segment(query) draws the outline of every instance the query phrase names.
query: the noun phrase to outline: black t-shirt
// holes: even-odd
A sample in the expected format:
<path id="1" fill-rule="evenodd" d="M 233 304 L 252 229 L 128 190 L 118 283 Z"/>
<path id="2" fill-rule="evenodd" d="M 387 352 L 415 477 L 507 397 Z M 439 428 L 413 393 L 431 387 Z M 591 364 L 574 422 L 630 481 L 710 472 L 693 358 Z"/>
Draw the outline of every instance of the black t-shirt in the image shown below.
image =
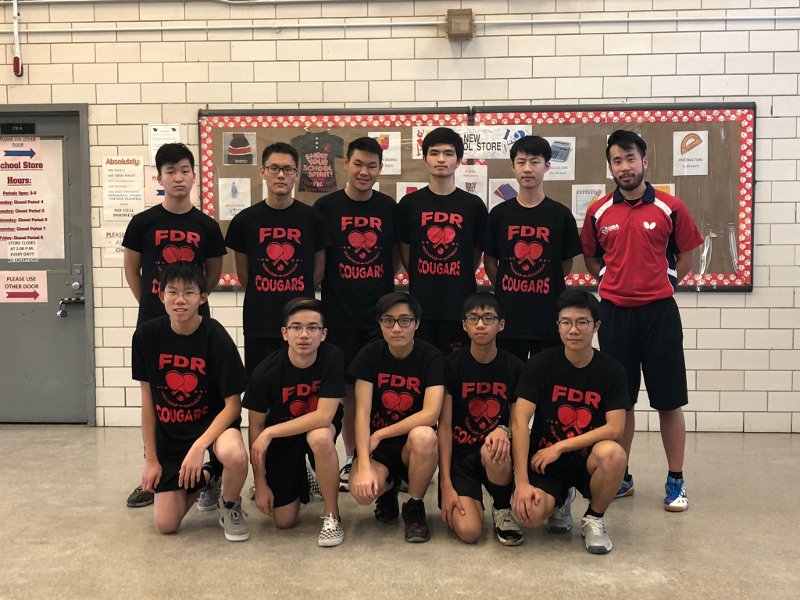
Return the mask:
<path id="1" fill-rule="evenodd" d="M 160 204 L 135 215 L 128 224 L 122 243 L 124 247 L 141 254 L 141 294 L 139 304 L 139 322 L 167 314 L 159 297 L 158 277 L 164 267 L 178 261 L 191 262 L 203 268 L 207 259 L 226 255 L 226 248 L 219 225 L 216 221 L 195 207 L 183 214 L 171 213 Z M 201 314 L 209 315 L 207 303 L 201 306 Z"/>
<path id="2" fill-rule="evenodd" d="M 565 288 L 562 262 L 582 253 L 582 249 L 575 219 L 568 208 L 546 196 L 537 207 L 525 208 L 514 197 L 493 208 L 488 218 L 485 253 L 497 259 L 498 264 L 495 293 L 504 305 L 506 324 L 502 337 L 557 341 L 559 337 L 556 322 L 558 314 L 555 305 L 556 299 Z"/>
<path id="3" fill-rule="evenodd" d="M 244 334 L 248 336 L 273 338 L 280 337 L 282 308 L 286 302 L 297 297 L 314 297 L 314 286 L 313 277 L 315 253 L 329 245 L 324 219 L 319 212 L 295 199 L 287 208 L 279 210 L 272 208 L 263 201 L 239 212 L 231 222 L 225 240 L 231 250 L 248 255 L 248 281 L 240 283 L 246 285 L 243 314 Z"/>
<path id="4" fill-rule="evenodd" d="M 620 409 L 630 409 L 632 405 L 627 392 L 626 374 L 622 365 L 605 353 L 595 350 L 592 360 L 586 367 L 578 368 L 570 363 L 561 347 L 553 347 L 545 350 L 533 356 L 524 367 L 517 388 L 517 397 L 526 399 L 536 405 L 530 444 L 531 456 L 539 449 L 597 428 L 606 424 L 605 412 Z M 585 448 L 580 452 L 587 456 L 591 448 Z"/>
<path id="5" fill-rule="evenodd" d="M 318 193 L 326 193 L 333 192 L 337 187 L 335 165 L 335 158 L 343 158 L 343 139 L 326 131 L 317 133 L 308 132 L 291 140 L 292 145 L 297 149 L 300 156 L 300 168 L 299 191 Z"/>
<path id="6" fill-rule="evenodd" d="M 370 425 L 372 432 L 393 424 L 421 410 L 426 388 L 444 384 L 444 374 L 443 357 L 440 351 L 430 344 L 422 340 L 416 339 L 411 353 L 405 359 L 397 359 L 391 353 L 385 340 L 381 339 L 369 343 L 358 353 L 348 369 L 348 373 L 356 379 L 367 381 L 373 384 L 373 392 Z"/>
<path id="7" fill-rule="evenodd" d="M 511 405 L 516 399 L 515 391 L 523 364 L 518 358 L 500 348 L 491 363 L 485 364 L 475 361 L 468 346 L 459 351 L 445 357 L 445 377 L 447 390 L 452 397 L 452 434 L 454 451 L 472 448 L 483 443 L 486 436 L 500 425 L 509 426 Z"/>
<path id="8" fill-rule="evenodd" d="M 403 197 L 396 207 L 395 227 L 399 241 L 409 244 L 409 291 L 422 305 L 422 318 L 428 319 L 461 321 L 461 306 L 466 297 L 476 291 L 474 250 L 483 248 L 487 215 L 486 205 L 479 197 L 458 188 L 451 194 L 444 196 L 434 194 L 427 186 Z"/>
<path id="9" fill-rule="evenodd" d="M 134 380 L 148 382 L 156 412 L 156 441 L 158 454 L 184 452 L 208 429 L 214 419 L 225 407 L 225 398 L 242 393 L 248 381 L 237 347 L 223 326 L 212 318 L 204 318 L 196 331 L 189 335 L 179 335 L 171 329 L 169 317 L 165 316 L 145 322 L 133 335 L 132 362 L 132 376 Z"/>
<path id="10" fill-rule="evenodd" d="M 315 206 L 324 216 L 332 244 L 327 248 L 325 277 L 322 283 L 321 297 L 326 309 L 326 321 L 332 326 L 360 328 L 375 327 L 375 304 L 380 297 L 394 290 L 394 279 L 392 250 L 395 240 L 392 213 L 396 205 L 392 198 L 375 190 L 368 201 L 355 201 L 348 196 L 343 189 L 317 199 Z"/>
<path id="11" fill-rule="evenodd" d="M 243 407 L 266 414 L 266 425 L 271 426 L 316 411 L 319 398 L 343 398 L 345 394 L 344 369 L 344 356 L 339 348 L 330 344 L 324 343 L 319 346 L 316 362 L 306 368 L 297 368 L 291 362 L 288 355 L 288 347 L 283 347 L 272 354 L 258 365 L 251 376 L 243 401 Z M 342 410 L 340 405 L 338 411 Z"/>

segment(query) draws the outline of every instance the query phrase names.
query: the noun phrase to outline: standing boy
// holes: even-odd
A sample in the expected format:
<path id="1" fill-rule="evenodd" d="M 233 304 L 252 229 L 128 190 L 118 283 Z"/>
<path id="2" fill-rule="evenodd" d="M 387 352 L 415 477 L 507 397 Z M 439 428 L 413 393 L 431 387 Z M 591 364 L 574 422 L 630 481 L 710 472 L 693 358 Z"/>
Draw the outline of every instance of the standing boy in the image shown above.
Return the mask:
<path id="1" fill-rule="evenodd" d="M 679 310 L 673 296 L 679 282 L 688 274 L 691 263 L 691 251 L 704 242 L 685 206 L 678 198 L 653 188 L 644 178 L 648 164 L 645 141 L 633 131 L 617 130 L 608 139 L 606 154 L 611 173 L 617 185 L 615 191 L 589 206 L 581 234 L 587 270 L 600 282 L 598 289 L 604 326 L 598 335 L 601 349 L 620 361 L 626 370 L 631 401 L 636 402 L 643 373 L 651 407 L 658 411 L 662 440 L 668 464 L 664 503 L 665 511 L 680 512 L 689 509 L 683 474 L 685 443 L 685 421 L 682 407 L 688 403 L 688 397 L 682 327 Z M 635 429 L 635 412 L 631 409 L 627 414 L 622 444 L 629 457 Z M 633 477 L 627 473 L 616 497 L 633 495 Z"/>
<path id="2" fill-rule="evenodd" d="M 182 143 L 163 144 L 156 153 L 157 180 L 164 188 L 165 196 L 163 202 L 134 216 L 126 229 L 122 244 L 124 248 L 124 272 L 127 283 L 139 305 L 137 327 L 146 321 L 167 314 L 159 295 L 159 278 L 163 268 L 181 261 L 196 264 L 205 271 L 207 293 L 211 293 L 219 281 L 222 268 L 222 257 L 227 253 L 219 224 L 191 204 L 190 193 L 195 181 L 195 161 L 192 152 Z M 128 507 L 140 507 L 152 504 L 154 496 L 138 487 L 127 498 Z M 200 304 L 200 315 L 210 316 L 208 302 Z"/>
<path id="3" fill-rule="evenodd" d="M 547 519 L 547 530 L 553 533 L 568 533 L 572 528 L 571 505 L 576 489 L 589 499 L 589 506 L 581 521 L 581 531 L 587 551 L 596 555 L 611 552 L 612 544 L 606 530 L 604 516 L 624 475 L 626 454 L 618 442 L 624 430 L 625 410 L 630 407 L 624 369 L 614 359 L 592 348 L 592 338 L 600 327 L 598 301 L 590 292 L 569 289 L 560 296 L 558 304 L 558 326 L 563 346 L 547 349 L 531 358 L 523 370 L 517 390 L 517 400 L 512 417 L 512 445 L 516 488 L 514 510 L 521 523 L 528 527 L 540 527 Z M 534 424 L 529 432 L 531 416 Z"/>
<path id="4" fill-rule="evenodd" d="M 434 346 L 414 338 L 421 314 L 419 303 L 406 293 L 394 292 L 382 297 L 375 306 L 383 338 L 364 346 L 348 369 L 355 380 L 355 417 L 356 455 L 350 477 L 350 492 L 360 504 L 376 503 L 375 516 L 378 521 L 389 524 L 394 522 L 399 515 L 398 496 L 401 479 L 408 482 L 409 500 L 402 507 L 406 541 L 414 543 L 426 542 L 431 538 L 423 498 L 437 467 L 437 437 L 434 429 L 440 412 L 444 390 L 443 358 Z"/>
<path id="5" fill-rule="evenodd" d="M 287 143 L 277 142 L 266 147 L 262 154 L 261 178 L 266 182 L 268 194 L 265 200 L 243 210 L 231 221 L 226 237 L 227 246 L 235 251 L 236 270 L 240 282 L 245 288 L 243 323 L 245 342 L 245 366 L 249 376 L 261 361 L 282 345 L 281 330 L 281 314 L 283 306 L 291 299 L 299 297 L 313 298 L 315 287 L 322 281 L 325 265 L 325 247 L 329 244 L 322 214 L 292 197 L 297 174 L 298 152 Z"/>
<path id="6" fill-rule="evenodd" d="M 395 222 L 403 264 L 409 275 L 409 292 L 421 303 L 424 319 L 419 323 L 418 337 L 431 343 L 446 354 L 461 348 L 466 341 L 466 335 L 461 325 L 460 307 L 467 296 L 476 291 L 475 271 L 479 267 L 486 226 L 487 210 L 482 198 L 455 187 L 455 173 L 465 153 L 462 137 L 450 128 L 440 127 L 430 131 L 424 138 L 422 144 L 423 156 L 430 175 L 429 185 L 404 197 L 398 204 Z"/>
<path id="7" fill-rule="evenodd" d="M 309 490 L 306 472 L 306 456 L 309 451 L 314 455 L 317 479 L 324 503 L 323 524 L 317 543 L 324 547 L 337 546 L 345 540 L 338 507 L 339 463 L 334 440 L 341 426 L 340 402 L 344 395 L 344 367 L 342 353 L 337 347 L 323 343 L 327 333 L 321 302 L 315 299 L 297 298 L 287 303 L 283 311 L 282 335 L 287 344 L 259 364 L 251 376 L 244 399 L 249 416 L 249 433 L 255 488 L 255 502 L 260 511 L 272 517 L 276 527 L 280 529 L 293 527 L 297 519 L 301 503 L 309 502 Z"/>
<path id="8" fill-rule="evenodd" d="M 394 290 L 394 276 L 399 267 L 399 251 L 395 239 L 392 216 L 396 203 L 391 197 L 373 189 L 382 168 L 382 148 L 376 139 L 362 136 L 350 142 L 344 164 L 348 177 L 345 188 L 318 199 L 314 205 L 324 215 L 331 244 L 326 250 L 325 276 L 322 282 L 321 296 L 329 328 L 327 341 L 339 347 L 344 353 L 346 367 L 350 364 L 360 349 L 379 335 L 374 319 L 375 305 L 378 299 Z M 346 459 L 340 474 L 340 491 L 348 491 L 348 480 L 354 454 L 354 380 L 347 374 L 344 409 L 343 436 Z"/>
<path id="9" fill-rule="evenodd" d="M 482 532 L 484 517 L 482 485 L 493 498 L 492 514 L 495 534 L 501 545 L 515 546 L 523 543 L 523 533 L 511 510 L 513 483 L 509 422 L 516 386 L 523 363 L 511 354 L 496 347 L 496 337 L 505 324 L 502 306 L 493 294 L 482 292 L 469 296 L 463 305 L 463 326 L 471 341 L 470 346 L 445 357 L 446 391 L 438 426 L 439 448 L 439 476 L 441 499 L 441 517 L 463 542 L 476 543 Z"/>
<path id="10" fill-rule="evenodd" d="M 168 315 L 150 320 L 137 329 L 133 339 L 132 362 L 133 379 L 141 382 L 142 430 L 145 452 L 145 464 L 142 474 L 142 489 L 155 494 L 154 519 L 159 532 L 165 534 L 177 532 L 184 517 L 202 489 L 210 483 L 214 474 L 209 464 L 203 464 L 206 451 L 212 451 L 222 466 L 222 494 L 218 504 L 219 520 L 229 541 L 243 541 L 249 538 L 240 496 L 247 474 L 247 455 L 239 428 L 241 409 L 240 395 L 246 386 L 246 375 L 236 346 L 226 331 L 216 320 L 199 314 L 199 307 L 207 301 L 206 276 L 198 266 L 179 261 L 161 272 L 159 294 Z"/>
<path id="11" fill-rule="evenodd" d="M 489 214 L 484 262 L 487 275 L 495 287 L 495 293 L 506 310 L 506 327 L 497 340 L 498 345 L 523 360 L 545 348 L 561 344 L 555 324 L 557 315 L 555 301 L 565 288 L 565 278 L 572 269 L 573 257 L 580 254 L 582 249 L 575 219 L 568 208 L 546 196 L 544 190 L 544 177 L 550 167 L 551 147 L 547 140 L 538 136 L 526 136 L 513 143 L 510 152 L 512 169 L 519 186 L 518 195 L 496 206 Z"/>

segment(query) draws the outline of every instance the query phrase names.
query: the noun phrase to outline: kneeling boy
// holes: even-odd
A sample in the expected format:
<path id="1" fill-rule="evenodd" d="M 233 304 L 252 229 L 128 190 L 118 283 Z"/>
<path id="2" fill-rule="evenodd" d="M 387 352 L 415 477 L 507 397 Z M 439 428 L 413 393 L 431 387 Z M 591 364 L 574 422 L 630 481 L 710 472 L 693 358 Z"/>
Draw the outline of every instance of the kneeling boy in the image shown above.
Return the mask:
<path id="1" fill-rule="evenodd" d="M 477 543 L 482 531 L 484 516 L 482 485 L 493 498 L 492 514 L 496 538 L 504 545 L 515 546 L 523 543 L 523 533 L 511 510 L 513 483 L 509 422 L 515 389 L 524 363 L 510 353 L 496 347 L 496 337 L 505 324 L 502 306 L 493 294 L 482 292 L 467 297 L 462 310 L 463 326 L 471 341 L 470 346 L 446 357 L 445 362 L 446 391 L 439 421 L 439 475 L 441 499 L 441 517 L 465 543 Z"/>
<path id="2" fill-rule="evenodd" d="M 355 429 L 356 455 L 350 475 L 350 492 L 361 505 L 376 501 L 375 516 L 380 522 L 393 523 L 399 515 L 398 495 L 401 479 L 408 481 L 409 501 L 402 506 L 406 542 L 416 543 L 429 541 L 430 537 L 423 498 L 437 467 L 437 437 L 434 429 L 440 412 L 444 390 L 443 360 L 441 352 L 429 343 L 414 338 L 420 321 L 421 309 L 416 299 L 404 292 L 395 292 L 382 296 L 377 303 L 376 310 L 383 338 L 370 343 L 360 351 L 349 367 L 349 372 L 355 379 Z"/>
<path id="3" fill-rule="evenodd" d="M 241 411 L 240 395 L 246 386 L 246 375 L 237 348 L 229 335 L 218 321 L 198 314 L 199 307 L 207 300 L 207 278 L 200 267 L 186 262 L 177 262 L 167 267 L 160 275 L 159 294 L 168 315 L 143 323 L 133 336 L 132 375 L 141 384 L 142 432 L 145 449 L 145 464 L 142 474 L 142 489 L 155 493 L 154 520 L 160 533 L 176 533 L 184 517 L 203 489 L 216 475 L 211 466 L 202 464 L 207 450 L 212 451 L 222 466 L 222 496 L 218 502 L 219 520 L 229 541 L 243 541 L 250 538 L 239 497 L 247 475 L 247 455 L 239 427 Z"/>
<path id="4" fill-rule="evenodd" d="M 525 527 L 539 527 L 546 519 L 548 531 L 567 534 L 572 528 L 571 504 L 576 488 L 591 502 L 581 521 L 581 532 L 589 553 L 602 554 L 612 551 L 612 543 L 605 529 L 604 513 L 612 501 L 625 473 L 626 455 L 619 442 L 624 430 L 626 410 L 630 408 L 625 371 L 619 363 L 607 355 L 592 348 L 592 340 L 599 327 L 599 301 L 586 291 L 568 290 L 559 296 L 557 324 L 564 347 L 550 348 L 534 356 L 524 367 L 517 389 L 517 400 L 512 417 L 512 444 L 516 487 L 514 505 L 516 515 Z M 528 425 L 533 415 L 534 421 L 529 435 Z"/>
<path id="5" fill-rule="evenodd" d="M 255 368 L 245 393 L 243 406 L 249 410 L 249 431 L 255 487 L 255 502 L 260 511 L 272 517 L 278 529 L 294 527 L 301 504 L 310 500 L 306 466 L 306 453 L 314 453 L 317 479 L 324 503 L 323 525 L 317 543 L 323 547 L 338 546 L 345 539 L 338 506 L 339 462 L 334 440 L 341 428 L 342 412 L 340 404 L 345 394 L 343 353 L 335 346 L 323 343 L 327 334 L 321 302 L 315 299 L 297 298 L 286 303 L 283 310 L 282 336 L 287 345 L 271 354 Z"/>

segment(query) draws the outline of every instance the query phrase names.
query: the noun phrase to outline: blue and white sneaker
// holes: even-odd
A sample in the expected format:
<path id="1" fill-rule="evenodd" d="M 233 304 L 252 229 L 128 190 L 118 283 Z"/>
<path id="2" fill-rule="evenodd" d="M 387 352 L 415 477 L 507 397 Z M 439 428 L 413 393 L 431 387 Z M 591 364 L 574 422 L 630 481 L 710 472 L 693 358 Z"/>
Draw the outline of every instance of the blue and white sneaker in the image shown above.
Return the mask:
<path id="1" fill-rule="evenodd" d="M 631 496 L 634 494 L 634 481 L 632 475 L 626 474 L 622 482 L 615 495 L 615 498 L 621 498 Z"/>
<path id="2" fill-rule="evenodd" d="M 678 479 L 668 476 L 666 481 L 665 488 L 664 509 L 671 512 L 682 512 L 687 510 L 689 506 L 688 498 L 686 494 L 684 479 Z"/>

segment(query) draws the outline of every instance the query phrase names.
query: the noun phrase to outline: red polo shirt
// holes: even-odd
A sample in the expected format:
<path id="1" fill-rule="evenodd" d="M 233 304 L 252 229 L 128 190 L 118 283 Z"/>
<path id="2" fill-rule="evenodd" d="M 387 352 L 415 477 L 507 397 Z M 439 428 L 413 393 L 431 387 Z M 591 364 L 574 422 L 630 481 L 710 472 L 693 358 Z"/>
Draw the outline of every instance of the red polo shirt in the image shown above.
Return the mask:
<path id="1" fill-rule="evenodd" d="M 601 298 L 623 307 L 638 306 L 672 296 L 677 285 L 676 255 L 690 251 L 704 242 L 683 202 L 677 198 L 654 188 L 646 182 L 646 189 L 642 199 L 632 206 L 625 201 L 618 188 L 612 193 L 593 203 L 587 211 L 581 235 L 584 256 L 601 258 L 600 282 L 598 291 Z"/>

